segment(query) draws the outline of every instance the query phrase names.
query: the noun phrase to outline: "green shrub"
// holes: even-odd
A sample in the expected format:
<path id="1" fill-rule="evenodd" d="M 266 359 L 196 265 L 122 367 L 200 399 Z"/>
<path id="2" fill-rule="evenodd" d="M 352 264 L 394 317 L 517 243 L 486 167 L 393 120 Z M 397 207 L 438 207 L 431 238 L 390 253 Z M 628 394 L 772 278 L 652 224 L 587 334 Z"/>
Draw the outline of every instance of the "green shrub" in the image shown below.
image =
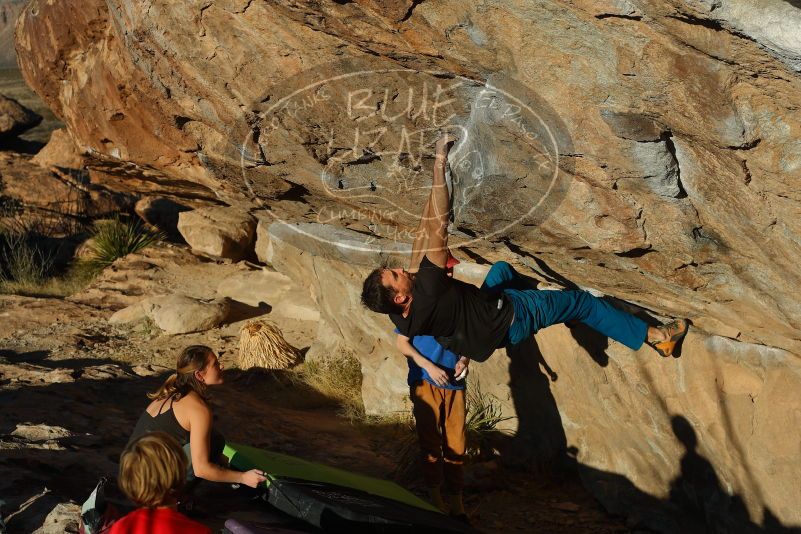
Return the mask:
<path id="1" fill-rule="evenodd" d="M 163 239 L 162 233 L 155 233 L 147 229 L 137 220 L 130 222 L 124 221 L 119 218 L 97 222 L 92 237 L 92 257 L 88 260 L 89 264 L 98 269 L 105 268 L 116 260 L 129 254 L 137 252 Z"/>

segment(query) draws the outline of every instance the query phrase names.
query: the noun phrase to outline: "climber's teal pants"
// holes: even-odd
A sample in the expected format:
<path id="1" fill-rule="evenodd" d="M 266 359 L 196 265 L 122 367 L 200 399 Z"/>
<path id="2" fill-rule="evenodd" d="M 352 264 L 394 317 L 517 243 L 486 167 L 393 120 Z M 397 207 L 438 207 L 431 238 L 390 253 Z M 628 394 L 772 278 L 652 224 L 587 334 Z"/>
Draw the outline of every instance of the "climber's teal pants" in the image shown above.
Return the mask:
<path id="1" fill-rule="evenodd" d="M 638 350 L 645 341 L 647 333 L 647 324 L 639 318 L 616 308 L 604 300 L 595 297 L 586 291 L 576 290 L 538 290 L 525 288 L 525 284 L 513 268 L 507 262 L 498 262 L 492 266 L 485 279 L 481 289 L 487 291 L 503 291 L 514 307 L 514 318 L 507 335 L 508 345 L 514 345 L 520 343 L 539 330 L 551 325 L 575 320 L 583 323 L 606 336 L 615 340 L 634 350 Z"/>

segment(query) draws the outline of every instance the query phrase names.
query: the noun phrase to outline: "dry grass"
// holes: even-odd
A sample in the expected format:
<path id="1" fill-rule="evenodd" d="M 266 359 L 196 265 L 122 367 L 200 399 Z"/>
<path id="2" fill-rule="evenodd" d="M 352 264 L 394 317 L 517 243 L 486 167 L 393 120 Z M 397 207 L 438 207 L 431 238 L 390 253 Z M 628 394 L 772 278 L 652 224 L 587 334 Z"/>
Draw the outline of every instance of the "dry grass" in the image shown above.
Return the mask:
<path id="1" fill-rule="evenodd" d="M 353 422 L 365 421 L 365 414 L 361 394 L 362 376 L 360 363 L 352 354 L 341 354 L 340 358 L 323 361 L 307 361 L 296 368 L 295 376 L 304 383 L 336 402 L 340 408 L 340 414 Z"/>
<path id="2" fill-rule="evenodd" d="M 73 294 L 86 286 L 96 273 L 95 269 L 83 262 L 75 263 L 65 270 L 56 266 L 57 247 L 37 233 L 9 231 L 0 231 L 0 294 L 14 294 L 39 297 L 63 297 Z"/>
<path id="3" fill-rule="evenodd" d="M 63 275 L 45 278 L 37 281 L 22 281 L 10 279 L 0 279 L 0 294 L 10 294 L 41 297 L 61 298 L 75 294 L 87 286 L 95 278 L 97 271 L 81 261 L 71 266 Z"/>
<path id="4" fill-rule="evenodd" d="M 509 416 L 503 416 L 501 402 L 495 395 L 482 393 L 480 383 L 477 379 L 474 384 L 468 389 L 466 402 L 467 406 L 466 425 L 468 455 L 474 458 L 491 456 L 491 437 L 497 432 L 497 428 L 500 423 L 513 418 Z"/>
<path id="5" fill-rule="evenodd" d="M 255 367 L 270 369 L 287 369 L 297 364 L 302 358 L 301 351 L 288 343 L 284 338 L 282 333 L 276 325 L 270 322 L 262 320 L 254 320 L 246 323 L 240 330 L 238 368 L 245 370 Z"/>
<path id="6" fill-rule="evenodd" d="M 19 216 L 3 217 L 0 229 L 0 294 L 15 294 L 39 297 L 64 297 L 74 294 L 82 289 L 105 267 L 117 259 L 158 242 L 162 236 L 146 229 L 137 221 L 123 221 L 119 217 L 109 220 L 98 221 L 92 234 L 92 253 L 90 258 L 65 262 L 62 254 L 70 241 L 81 235 L 84 230 L 74 219 L 66 218 L 28 222 Z M 55 260 L 62 256 L 60 263 Z"/>
<path id="7" fill-rule="evenodd" d="M 0 278 L 4 281 L 12 281 L 28 285 L 38 284 L 48 276 L 54 267 L 53 251 L 44 249 L 36 244 L 32 235 L 26 233 L 6 232 L 2 234 L 2 243 L 0 243 L 0 266 Z"/>

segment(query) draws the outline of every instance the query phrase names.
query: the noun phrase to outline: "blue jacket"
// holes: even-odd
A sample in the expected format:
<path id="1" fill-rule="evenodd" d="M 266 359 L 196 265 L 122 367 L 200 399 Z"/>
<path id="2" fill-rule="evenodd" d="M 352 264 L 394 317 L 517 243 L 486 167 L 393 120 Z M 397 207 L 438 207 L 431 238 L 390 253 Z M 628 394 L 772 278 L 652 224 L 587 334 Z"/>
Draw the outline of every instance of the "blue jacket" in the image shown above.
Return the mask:
<path id="1" fill-rule="evenodd" d="M 407 382 L 410 386 L 422 380 L 425 380 L 433 385 L 447 389 L 458 390 L 465 389 L 465 381 L 463 380 L 458 382 L 454 381 L 454 372 L 459 356 L 441 346 L 434 337 L 425 335 L 419 335 L 411 338 L 412 344 L 421 355 L 433 363 L 447 372 L 451 380 L 449 384 L 445 386 L 437 386 L 430 377 L 427 372 L 416 364 L 412 359 L 407 357 L 407 361 L 409 369 L 407 378 Z M 395 333 L 400 333 L 396 328 Z"/>

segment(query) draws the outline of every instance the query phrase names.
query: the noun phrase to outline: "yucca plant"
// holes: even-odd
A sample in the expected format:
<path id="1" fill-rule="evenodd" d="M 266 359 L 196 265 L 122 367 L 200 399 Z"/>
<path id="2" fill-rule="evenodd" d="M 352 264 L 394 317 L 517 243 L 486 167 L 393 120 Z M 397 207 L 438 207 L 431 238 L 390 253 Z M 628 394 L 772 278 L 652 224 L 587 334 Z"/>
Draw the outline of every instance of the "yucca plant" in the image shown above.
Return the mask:
<path id="1" fill-rule="evenodd" d="M 502 415 L 502 407 L 500 401 L 495 395 L 482 393 L 479 380 L 476 380 L 474 386 L 468 389 L 466 402 L 467 408 L 466 428 L 468 455 L 472 457 L 488 456 L 489 452 L 489 439 L 496 431 L 499 424 L 514 417 Z"/>
<path id="2" fill-rule="evenodd" d="M 138 220 L 130 221 L 123 221 L 118 217 L 96 223 L 91 239 L 92 256 L 88 261 L 94 268 L 103 269 L 116 260 L 129 254 L 137 252 L 160 241 L 164 236 L 160 233 L 154 232 L 148 229 Z"/>

